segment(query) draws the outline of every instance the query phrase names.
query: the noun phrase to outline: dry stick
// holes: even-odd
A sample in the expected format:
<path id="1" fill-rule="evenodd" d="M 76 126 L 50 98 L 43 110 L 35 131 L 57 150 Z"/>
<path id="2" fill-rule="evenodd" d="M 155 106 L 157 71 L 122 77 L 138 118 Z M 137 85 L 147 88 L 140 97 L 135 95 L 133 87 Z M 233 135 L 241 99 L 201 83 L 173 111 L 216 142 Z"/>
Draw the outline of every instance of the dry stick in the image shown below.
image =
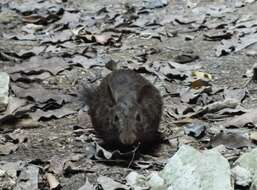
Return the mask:
<path id="1" fill-rule="evenodd" d="M 132 164 L 134 160 L 136 152 L 139 148 L 140 147 L 140 143 L 139 142 L 133 151 L 133 154 L 130 162 L 127 168 L 131 168 L 130 167 Z"/>
<path id="2" fill-rule="evenodd" d="M 252 80 L 252 78 L 250 78 L 246 80 L 245 85 L 244 83 L 242 87 L 244 88 L 248 86 L 248 85 Z"/>

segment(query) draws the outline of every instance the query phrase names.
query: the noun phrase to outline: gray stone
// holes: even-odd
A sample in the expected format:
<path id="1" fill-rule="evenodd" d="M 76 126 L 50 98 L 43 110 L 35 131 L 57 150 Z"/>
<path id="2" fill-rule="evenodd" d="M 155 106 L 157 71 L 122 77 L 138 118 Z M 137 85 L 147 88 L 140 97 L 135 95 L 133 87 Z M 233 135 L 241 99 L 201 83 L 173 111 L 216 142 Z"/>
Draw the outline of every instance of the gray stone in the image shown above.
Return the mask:
<path id="1" fill-rule="evenodd" d="M 247 170 L 251 175 L 251 179 L 253 179 L 250 189 L 251 190 L 257 190 L 257 148 L 256 148 L 251 151 L 247 153 L 245 153 L 241 156 L 240 156 L 238 160 L 235 161 L 235 165 L 239 166 Z"/>
<path id="2" fill-rule="evenodd" d="M 191 123 L 185 126 L 184 127 L 184 131 L 186 135 L 192 136 L 197 138 L 203 135 L 206 129 L 206 126 L 204 124 L 196 123 Z"/>
<path id="3" fill-rule="evenodd" d="M 38 188 L 38 184 L 39 178 L 38 180 L 39 174 L 39 168 L 37 166 L 33 165 L 26 165 L 28 166 L 23 167 L 19 176 L 18 177 L 16 187 L 15 186 L 14 190 L 23 190 L 27 189 L 32 190 L 37 190 Z"/>
<path id="4" fill-rule="evenodd" d="M 250 190 L 257 190 L 257 176 L 256 174 L 253 178 L 253 180 L 251 185 Z"/>
<path id="5" fill-rule="evenodd" d="M 153 172 L 147 177 L 149 178 L 147 182 L 147 184 L 150 188 L 152 190 L 162 190 L 166 189 L 164 179 L 159 176 L 158 172 Z"/>
<path id="6" fill-rule="evenodd" d="M 250 172 L 253 177 L 257 172 L 256 173 L 257 169 L 257 148 L 256 148 L 251 151 L 247 153 L 245 153 L 241 156 L 235 161 L 235 165 L 239 165 L 240 167 L 244 168 Z"/>
<path id="7" fill-rule="evenodd" d="M 168 1 L 166 0 L 144 0 L 145 6 L 147 8 L 151 9 L 163 7 L 168 5 Z"/>
<path id="8" fill-rule="evenodd" d="M 143 175 L 136 173 L 138 172 L 133 171 L 131 172 L 130 172 L 126 178 L 127 184 L 128 185 L 132 188 L 134 189 L 132 190 L 146 190 L 150 188 L 144 183 L 146 183 L 146 179 Z"/>
<path id="9" fill-rule="evenodd" d="M 202 153 L 191 147 L 184 144 L 173 157 L 169 159 L 167 164 L 164 168 L 160 173 L 160 176 L 165 180 L 166 184 L 177 190 L 207 190 L 232 190 L 231 177 L 230 167 L 228 161 L 218 152 L 214 150 L 207 150 L 202 152 Z"/>
<path id="10" fill-rule="evenodd" d="M 8 103 L 9 98 L 8 100 L 9 90 L 9 85 L 10 79 L 8 74 L 4 72 L 0 72 L 0 111 L 4 111 L 7 107 Z"/>
<path id="11" fill-rule="evenodd" d="M 239 166 L 234 167 L 231 171 L 233 176 L 235 180 L 235 182 L 237 185 L 244 186 L 248 186 L 251 182 L 251 173 L 247 170 L 246 169 Z"/>

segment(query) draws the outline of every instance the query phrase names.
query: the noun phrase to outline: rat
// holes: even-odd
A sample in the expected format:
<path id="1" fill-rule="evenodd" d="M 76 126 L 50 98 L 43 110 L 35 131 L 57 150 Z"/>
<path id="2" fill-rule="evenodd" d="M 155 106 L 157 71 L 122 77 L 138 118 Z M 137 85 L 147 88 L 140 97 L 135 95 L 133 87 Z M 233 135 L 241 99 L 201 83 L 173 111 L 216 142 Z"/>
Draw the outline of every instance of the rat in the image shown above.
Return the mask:
<path id="1" fill-rule="evenodd" d="M 120 70 L 115 70 L 102 79 L 100 85 L 95 88 L 85 88 L 84 97 L 89 108 L 88 112 L 91 118 L 92 124 L 98 136 L 102 138 L 104 142 L 108 144 L 129 146 L 137 144 L 147 144 L 155 141 L 157 137 L 160 120 L 161 120 L 163 103 L 162 98 L 157 88 L 149 81 L 139 74 L 134 71 L 127 69 L 118 69 Z"/>

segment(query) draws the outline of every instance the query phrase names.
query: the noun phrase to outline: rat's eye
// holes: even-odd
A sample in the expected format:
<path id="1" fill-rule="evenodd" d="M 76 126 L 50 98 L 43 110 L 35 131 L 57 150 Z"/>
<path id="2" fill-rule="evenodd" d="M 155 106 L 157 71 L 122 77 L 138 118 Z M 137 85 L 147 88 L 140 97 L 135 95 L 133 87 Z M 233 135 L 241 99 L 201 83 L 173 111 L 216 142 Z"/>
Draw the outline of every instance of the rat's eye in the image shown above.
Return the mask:
<path id="1" fill-rule="evenodd" d="M 141 121 L 141 117 L 139 113 L 137 113 L 136 115 L 136 119 L 139 123 Z"/>
<path id="2" fill-rule="evenodd" d="M 114 122 L 118 122 L 119 119 L 117 115 L 115 114 L 114 118 Z"/>

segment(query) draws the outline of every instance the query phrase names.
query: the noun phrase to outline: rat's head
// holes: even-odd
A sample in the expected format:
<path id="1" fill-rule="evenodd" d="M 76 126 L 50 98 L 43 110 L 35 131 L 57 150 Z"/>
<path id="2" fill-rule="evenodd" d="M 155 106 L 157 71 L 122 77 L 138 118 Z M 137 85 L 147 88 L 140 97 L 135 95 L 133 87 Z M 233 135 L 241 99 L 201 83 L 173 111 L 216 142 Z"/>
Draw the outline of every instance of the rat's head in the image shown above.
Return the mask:
<path id="1" fill-rule="evenodd" d="M 115 134 L 116 136 L 112 138 L 118 139 L 119 142 L 124 145 L 131 145 L 140 142 L 141 138 L 140 138 L 143 134 L 146 127 L 146 123 L 147 123 L 145 116 L 140 106 L 137 102 L 133 102 L 133 100 L 127 100 L 130 102 L 124 101 L 119 102 L 115 105 L 113 107 L 113 111 L 109 119 L 114 130 L 115 130 Z"/>
<path id="2" fill-rule="evenodd" d="M 133 91 L 125 96 L 120 96 L 120 93 L 115 94 L 115 92 L 111 91 L 112 96 L 113 100 L 113 105 L 110 111 L 108 120 L 112 130 L 112 138 L 117 141 L 123 145 L 127 146 L 132 145 L 138 143 L 143 143 L 148 139 L 150 139 L 154 132 L 156 132 L 157 128 L 153 127 L 151 121 L 153 121 L 149 117 L 148 111 L 144 108 L 144 104 L 142 102 L 152 97 L 151 90 L 152 86 L 148 85 L 144 87 L 138 92 L 133 92 Z"/>

